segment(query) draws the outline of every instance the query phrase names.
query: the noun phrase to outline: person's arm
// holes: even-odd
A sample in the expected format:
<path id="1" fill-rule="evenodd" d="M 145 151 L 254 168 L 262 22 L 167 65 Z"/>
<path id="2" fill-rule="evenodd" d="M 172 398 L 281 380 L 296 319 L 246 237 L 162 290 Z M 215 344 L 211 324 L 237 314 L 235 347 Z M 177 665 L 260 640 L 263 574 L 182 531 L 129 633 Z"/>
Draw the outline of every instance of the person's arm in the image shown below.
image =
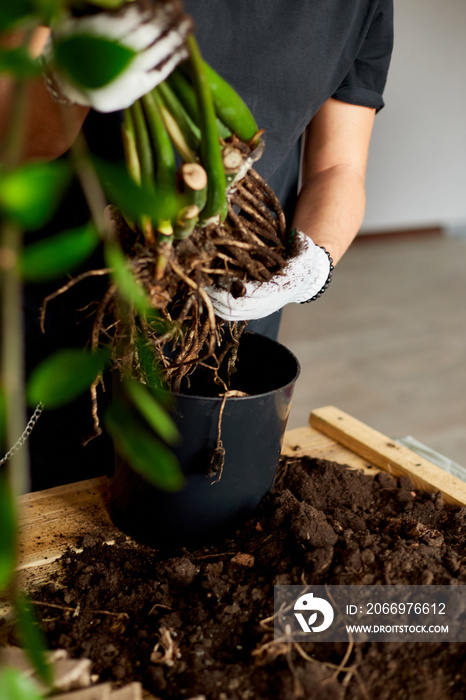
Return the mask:
<path id="1" fill-rule="evenodd" d="M 303 151 L 302 184 L 291 227 L 296 227 L 308 235 L 316 245 L 325 246 L 336 265 L 358 232 L 363 219 L 365 207 L 365 179 L 368 151 L 375 113 L 375 109 L 350 104 L 331 98 L 319 109 L 307 129 Z"/>
<path id="2" fill-rule="evenodd" d="M 47 89 L 42 76 L 27 82 L 25 112 L 22 117 L 24 124 L 21 161 L 36 159 L 51 160 L 63 154 L 73 143 L 89 111 L 90 108 L 77 105 L 61 105 L 54 102 Z M 8 75 L 0 75 L 0 163 L 8 148 L 8 136 L 13 116 L 13 108 L 15 87 L 14 82 Z M 32 56 L 39 56 L 50 32 L 46 27 L 36 30 L 29 46 Z M 21 34 L 0 37 L 0 44 L 5 48 L 12 48 L 21 44 L 23 39 Z"/>
<path id="3" fill-rule="evenodd" d="M 278 275 L 267 283 L 250 282 L 245 284 L 246 294 L 236 299 L 225 289 L 210 286 L 207 290 L 217 315 L 229 321 L 263 318 L 289 303 L 300 303 L 314 300 L 326 289 L 331 277 L 331 266 L 325 249 L 336 264 L 350 245 L 361 225 L 365 207 L 365 178 L 368 150 L 374 118 L 375 109 L 353 105 L 330 98 L 321 108 L 312 121 L 307 130 L 303 155 L 302 184 L 291 227 L 296 229 L 301 248 L 298 254 L 290 260 L 282 275 Z"/>

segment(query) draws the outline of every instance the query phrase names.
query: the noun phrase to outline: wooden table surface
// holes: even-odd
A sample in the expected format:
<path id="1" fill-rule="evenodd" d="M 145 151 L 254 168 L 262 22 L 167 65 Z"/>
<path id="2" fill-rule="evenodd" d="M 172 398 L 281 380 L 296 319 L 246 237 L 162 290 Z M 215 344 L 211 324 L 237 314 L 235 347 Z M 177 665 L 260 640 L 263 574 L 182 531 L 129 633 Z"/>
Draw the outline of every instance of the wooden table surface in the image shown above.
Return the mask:
<path id="1" fill-rule="evenodd" d="M 107 513 L 107 478 L 97 478 L 24 495 L 20 499 L 20 540 L 19 563 L 21 585 L 27 590 L 54 577 L 55 570 L 54 561 L 62 555 L 68 547 L 76 547 L 77 542 L 86 534 L 104 536 L 109 542 L 118 532 Z M 418 488 L 442 492 L 446 501 L 462 505 L 466 504 L 466 484 L 402 446 L 397 445 L 390 439 L 334 407 L 328 406 L 311 412 L 310 426 L 286 431 L 282 452 L 286 456 L 310 456 L 336 462 L 374 474 L 382 468 L 395 475 L 407 474 Z"/>

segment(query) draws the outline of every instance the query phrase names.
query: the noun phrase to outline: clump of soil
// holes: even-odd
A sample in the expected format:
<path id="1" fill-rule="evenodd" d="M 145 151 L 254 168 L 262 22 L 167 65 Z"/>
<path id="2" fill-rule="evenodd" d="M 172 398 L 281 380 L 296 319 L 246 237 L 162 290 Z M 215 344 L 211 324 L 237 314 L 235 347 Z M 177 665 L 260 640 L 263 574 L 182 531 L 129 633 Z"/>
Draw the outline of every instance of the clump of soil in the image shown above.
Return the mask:
<path id="1" fill-rule="evenodd" d="M 81 553 L 69 552 L 63 559 L 63 588 L 51 583 L 36 593 L 37 610 L 51 647 L 66 647 L 72 655 L 90 657 L 101 680 L 122 681 L 138 680 L 159 699 L 205 697 L 209 700 L 245 700 L 307 698 L 336 699 L 463 699 L 466 691 L 465 644 L 419 643 L 309 643 L 301 645 L 273 644 L 273 584 L 465 584 L 466 509 L 445 505 L 441 495 L 415 492 L 407 477 L 397 481 L 383 472 L 374 478 L 330 462 L 308 458 L 282 460 L 273 491 L 265 498 L 254 515 L 230 540 L 195 551 L 160 552 L 135 544 L 122 535 L 113 546 L 86 535 Z"/>

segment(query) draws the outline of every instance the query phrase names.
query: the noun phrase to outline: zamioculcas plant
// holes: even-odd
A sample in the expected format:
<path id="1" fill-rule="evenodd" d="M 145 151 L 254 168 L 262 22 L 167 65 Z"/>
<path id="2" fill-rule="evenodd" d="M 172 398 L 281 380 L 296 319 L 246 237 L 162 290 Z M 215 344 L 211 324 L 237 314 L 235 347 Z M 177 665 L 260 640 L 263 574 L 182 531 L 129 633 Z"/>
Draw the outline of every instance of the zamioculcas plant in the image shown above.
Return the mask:
<path id="1" fill-rule="evenodd" d="M 93 395 L 96 432 L 100 431 L 95 390 L 106 367 L 118 368 L 122 375 L 122 398 L 112 404 L 104 420 L 118 450 L 128 458 L 133 468 L 162 489 L 177 490 L 184 481 L 169 446 L 177 440 L 177 432 L 162 405 L 164 386 L 176 391 L 201 362 L 223 393 L 228 389 L 228 379 L 217 374 L 223 360 L 232 370 L 244 322 L 226 324 L 216 317 L 206 288 L 218 284 L 241 297 L 245 281 L 269 281 L 285 264 L 285 220 L 276 196 L 252 167 L 263 151 L 261 133 L 248 108 L 232 88 L 203 60 L 193 34 L 187 40 L 188 58 L 171 72 L 165 80 L 125 110 L 122 135 L 126 162 L 120 167 L 90 156 L 79 137 L 66 161 L 21 164 L 21 119 L 27 80 L 40 75 L 41 66 L 27 54 L 28 38 L 34 28 L 54 20 L 68 6 L 84 4 L 55 0 L 25 0 L 18 4 L 4 3 L 0 9 L 0 33 L 21 29 L 25 35 L 23 46 L 0 50 L 0 72 L 15 77 L 15 115 L 0 168 L 2 355 L 0 394 L 0 444 L 7 457 L 0 466 L 0 591 L 15 602 L 23 640 L 44 680 L 50 682 L 41 644 L 34 634 L 36 628 L 18 589 L 15 575 L 17 514 L 15 496 L 28 489 L 26 450 L 20 448 L 43 407 L 57 407 L 90 387 Z M 36 369 L 27 387 L 23 386 L 21 288 L 26 280 L 40 281 L 73 271 L 87 259 L 99 243 L 104 247 L 106 268 L 78 275 L 44 301 L 43 316 L 51 298 L 68 290 L 87 275 L 101 274 L 109 277 L 108 291 L 98 301 L 89 351 L 74 347 L 57 353 Z M 93 216 L 88 225 L 59 233 L 50 240 L 29 243 L 26 233 L 45 224 L 53 214 L 71 172 L 77 173 Z M 54 58 L 82 84 L 91 89 L 95 84 L 94 66 L 106 66 L 99 78 L 111 81 L 124 57 L 117 42 L 99 41 L 85 34 L 79 38 L 79 52 L 87 46 L 96 59 L 83 66 L 73 58 L 72 44 Z M 16 698 L 33 699 L 35 690 L 22 689 L 18 678 L 0 672 L 0 688 L 15 687 Z M 115 9 L 124 4 L 119 0 L 92 0 L 95 8 Z M 25 396 L 35 412 L 26 428 Z"/>
<path id="2" fill-rule="evenodd" d="M 202 60 L 195 38 L 188 39 L 190 58 L 177 67 L 165 81 L 125 111 L 122 134 L 127 169 L 134 183 L 146 191 L 153 191 L 154 202 L 167 204 L 166 211 L 135 210 L 134 201 L 120 201 L 120 206 L 107 208 L 108 236 L 122 253 L 135 279 L 148 298 L 152 316 L 150 322 L 137 306 L 126 307 L 124 319 L 112 317 L 115 346 L 121 348 L 122 337 L 142 336 L 170 389 L 179 390 L 184 377 L 192 373 L 199 362 L 209 362 L 214 375 L 219 363 L 216 353 L 221 336 L 231 335 L 231 348 L 236 347 L 243 324 L 226 324 L 215 316 L 206 288 L 218 284 L 239 297 L 244 291 L 243 283 L 249 280 L 267 281 L 285 265 L 285 220 L 277 198 L 252 166 L 263 151 L 261 133 L 245 103 L 221 77 Z M 115 294 L 109 293 L 102 301 L 96 316 L 95 348 L 105 330 L 103 322 L 109 309 L 115 309 Z M 114 171 L 96 161 L 95 165 L 110 199 L 120 192 Z M 139 379 L 138 344 L 133 344 L 134 353 L 129 361 Z M 117 364 L 122 362 L 122 353 L 116 352 Z"/>

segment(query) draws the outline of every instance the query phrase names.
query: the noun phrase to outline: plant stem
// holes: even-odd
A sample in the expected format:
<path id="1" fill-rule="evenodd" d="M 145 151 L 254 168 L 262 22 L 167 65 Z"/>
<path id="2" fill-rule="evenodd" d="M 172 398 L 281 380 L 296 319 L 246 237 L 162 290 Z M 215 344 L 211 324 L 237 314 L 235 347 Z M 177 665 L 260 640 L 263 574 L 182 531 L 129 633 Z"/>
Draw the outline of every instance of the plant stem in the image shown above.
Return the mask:
<path id="1" fill-rule="evenodd" d="M 22 246 L 22 232 L 16 225 L 8 221 L 4 221 L 1 226 L 0 237 L 1 305 L 1 335 L 2 339 L 1 366 L 1 380 L 5 395 L 6 417 L 6 447 L 12 446 L 22 434 L 27 421 L 24 399 L 24 367 L 22 285 L 17 268 L 17 264 Z M 29 469 L 27 451 L 23 448 L 13 454 L 7 464 L 10 484 L 15 497 L 29 490 Z"/>
<path id="2" fill-rule="evenodd" d="M 23 233 L 17 224 L 3 218 L 0 228 L 0 332 L 1 339 L 0 378 L 4 390 L 6 425 L 5 436 L 7 449 L 14 445 L 23 432 L 27 421 L 25 403 L 24 348 L 22 282 L 18 273 L 17 263 L 21 254 L 23 242 Z M 8 146 L 2 156 L 2 165 L 4 169 L 12 170 L 20 164 L 23 143 L 27 94 L 25 82 L 16 81 L 13 88 L 12 115 L 7 141 Z M 14 498 L 28 491 L 30 482 L 28 452 L 23 448 L 15 452 L 6 463 L 9 484 Z"/>
<path id="3" fill-rule="evenodd" d="M 174 145 L 184 162 L 196 162 L 196 154 L 191 149 L 187 143 L 185 138 L 175 119 L 163 103 L 159 103 L 160 112 L 166 128 Z"/>
<path id="4" fill-rule="evenodd" d="M 201 145 L 202 163 L 208 175 L 207 202 L 202 214 L 205 219 L 219 215 L 223 219 L 226 214 L 226 179 L 219 142 L 215 110 L 211 92 L 206 78 L 204 64 L 196 41 L 193 35 L 190 35 L 187 40 L 189 50 L 193 84 L 197 95 L 202 136 Z"/>
<path id="5" fill-rule="evenodd" d="M 87 154 L 87 146 L 82 135 L 80 133 L 75 140 L 70 150 L 71 161 L 74 167 L 87 202 L 90 212 L 91 217 L 102 239 L 106 240 L 107 236 L 105 228 L 104 212 L 107 202 L 98 177 L 92 164 Z"/>
<path id="6" fill-rule="evenodd" d="M 122 130 L 122 135 L 125 158 L 128 171 L 132 178 L 137 184 L 141 184 L 141 167 L 137 153 L 135 129 L 134 123 L 130 109 L 126 109 L 124 112 L 124 122 Z"/>

